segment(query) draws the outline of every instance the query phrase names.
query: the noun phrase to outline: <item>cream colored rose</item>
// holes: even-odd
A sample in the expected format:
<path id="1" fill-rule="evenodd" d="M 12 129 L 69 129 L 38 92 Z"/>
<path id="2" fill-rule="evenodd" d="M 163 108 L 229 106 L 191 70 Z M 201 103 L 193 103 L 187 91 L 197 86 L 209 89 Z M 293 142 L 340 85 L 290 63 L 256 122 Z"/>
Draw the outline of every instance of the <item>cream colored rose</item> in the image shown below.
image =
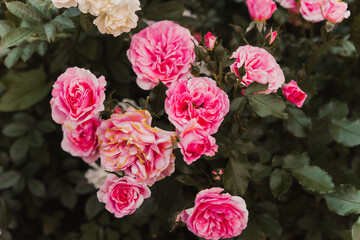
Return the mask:
<path id="1" fill-rule="evenodd" d="M 85 178 L 87 179 L 88 183 L 92 184 L 98 189 L 101 187 L 106 180 L 108 173 L 101 167 L 94 163 L 93 163 L 89 165 L 93 167 L 93 169 L 89 169 L 85 174 Z"/>
<path id="2" fill-rule="evenodd" d="M 91 12 L 89 13 L 95 16 L 99 16 L 102 13 L 108 12 L 115 8 L 116 7 L 120 7 L 128 4 L 134 0 L 78 0 L 80 12 L 86 13 Z"/>
<path id="3" fill-rule="evenodd" d="M 124 32 L 128 32 L 137 26 L 138 16 L 134 13 L 138 10 L 140 10 L 140 2 L 137 0 L 132 0 L 127 3 L 121 6 L 117 6 L 112 10 L 108 12 L 101 13 L 94 21 L 94 23 L 102 34 L 106 34 L 105 33 L 114 35 L 116 37 Z"/>
<path id="4" fill-rule="evenodd" d="M 56 8 L 65 8 L 76 7 L 77 5 L 77 1 L 75 0 L 52 0 L 53 3 Z"/>

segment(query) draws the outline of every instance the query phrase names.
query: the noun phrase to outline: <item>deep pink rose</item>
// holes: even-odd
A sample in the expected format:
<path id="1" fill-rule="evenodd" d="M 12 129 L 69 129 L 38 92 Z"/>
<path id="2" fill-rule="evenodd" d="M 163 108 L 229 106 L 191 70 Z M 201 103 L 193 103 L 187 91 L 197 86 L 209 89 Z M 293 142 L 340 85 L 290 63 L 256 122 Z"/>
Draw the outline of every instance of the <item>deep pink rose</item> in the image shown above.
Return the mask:
<path id="1" fill-rule="evenodd" d="M 194 42 L 195 41 L 189 30 L 171 21 L 160 21 L 146 28 L 133 36 L 129 50 L 127 51 L 127 55 L 137 76 L 137 83 L 139 87 L 145 90 L 153 89 L 161 80 L 166 86 L 171 86 L 171 83 L 182 77 L 186 78 L 191 76 L 190 70 L 191 64 L 195 61 Z"/>
<path id="2" fill-rule="evenodd" d="M 210 156 L 214 156 L 217 151 L 218 147 L 216 144 L 216 139 L 203 130 L 202 128 L 196 121 L 192 120 L 184 127 L 184 131 L 180 133 L 179 138 L 180 136 L 180 148 L 182 155 L 183 153 L 184 161 L 188 164 L 190 164 L 198 159 L 203 155 Z"/>
<path id="3" fill-rule="evenodd" d="M 109 174 L 105 182 L 97 193 L 98 200 L 106 204 L 105 207 L 108 211 L 114 214 L 116 218 L 121 218 L 126 215 L 133 214 L 138 207 L 143 203 L 144 199 L 151 197 L 151 192 L 149 188 L 144 184 L 137 182 L 134 178 L 126 176 L 119 178 L 114 174 Z"/>
<path id="4" fill-rule="evenodd" d="M 188 229 L 197 236 L 213 240 L 231 238 L 240 235 L 243 230 L 247 227 L 248 217 L 248 213 L 245 201 L 240 197 L 231 195 L 227 193 L 221 194 L 224 189 L 215 187 L 210 189 L 203 190 L 198 193 L 195 200 L 195 207 L 183 211 L 180 215 L 180 219 L 186 224 Z"/>
<path id="5" fill-rule="evenodd" d="M 96 133 L 97 129 L 100 125 L 100 122 L 95 117 L 88 120 L 77 125 L 75 129 L 71 129 L 64 125 L 62 126 L 63 134 L 63 139 L 61 143 L 61 146 L 64 151 L 69 152 L 73 156 L 77 157 L 81 157 L 84 161 L 88 163 L 92 163 L 96 161 L 99 157 L 98 145 L 98 141 Z"/>
<path id="6" fill-rule="evenodd" d="M 245 69 L 246 73 L 241 79 L 242 83 L 247 87 L 254 81 L 264 84 L 269 83 L 269 87 L 266 91 L 266 93 L 276 92 L 282 85 L 285 81 L 285 78 L 283 72 L 273 56 L 265 50 L 261 48 L 246 45 L 238 48 L 237 51 L 232 54 L 231 58 L 237 58 L 234 64 L 230 66 L 232 72 L 234 72 L 237 77 L 241 77 L 238 70 L 242 67 Z"/>
<path id="7" fill-rule="evenodd" d="M 300 0 L 299 5 L 299 10 L 303 18 L 307 21 L 316 23 L 321 21 L 325 19 L 324 18 L 322 15 L 321 10 L 321 6 L 322 0 Z"/>
<path id="8" fill-rule="evenodd" d="M 348 18 L 350 15 L 350 10 L 349 12 L 347 3 L 337 0 L 323 0 L 323 3 L 321 7 L 322 11 L 322 16 L 327 20 L 332 23 L 340 23 L 344 18 Z"/>
<path id="9" fill-rule="evenodd" d="M 230 103 L 227 94 L 218 87 L 217 88 L 215 80 L 205 77 L 194 77 L 189 80 L 185 79 L 181 79 L 171 85 L 169 89 L 166 91 L 167 97 L 165 101 L 165 110 L 170 120 L 175 126 L 177 130 L 181 132 L 188 123 L 193 119 L 206 131 L 210 134 L 216 133 L 224 118 L 228 112 Z"/>
<path id="10" fill-rule="evenodd" d="M 217 38 L 210 32 L 208 32 L 204 37 L 205 44 L 206 48 L 211 49 L 209 50 L 213 50 L 215 46 L 216 40 Z"/>
<path id="11" fill-rule="evenodd" d="M 253 20 L 259 21 L 261 22 L 265 21 L 270 18 L 275 11 L 277 9 L 276 4 L 273 0 L 246 0 L 246 2 L 250 16 Z"/>
<path id="12" fill-rule="evenodd" d="M 288 9 L 292 12 L 294 13 L 298 13 L 298 8 L 296 0 L 274 0 L 277 2 L 284 8 Z"/>
<path id="13" fill-rule="evenodd" d="M 300 89 L 297 84 L 294 80 L 291 80 L 291 82 L 283 86 L 283 92 L 286 98 L 289 102 L 294 103 L 297 107 L 301 108 L 304 102 L 307 97 L 307 94 Z"/>
<path id="14" fill-rule="evenodd" d="M 52 110 L 52 117 L 55 122 L 61 124 L 67 122 L 74 127 L 79 124 L 90 119 L 99 114 L 99 112 L 104 110 L 105 90 L 106 82 L 103 76 L 96 78 L 90 71 L 80 68 L 74 67 L 72 68 L 68 68 L 65 73 L 61 74 L 53 85 L 52 96 L 53 97 L 50 102 Z"/>
<path id="15" fill-rule="evenodd" d="M 123 170 L 126 174 L 135 178 L 139 181 L 151 186 L 154 182 L 172 174 L 174 171 L 174 165 L 175 157 L 172 153 L 175 142 L 175 133 L 156 128 L 151 127 L 151 115 L 146 110 L 137 110 L 131 107 L 123 113 L 116 113 L 112 114 L 110 119 L 103 121 L 97 131 L 99 141 L 101 162 L 107 171 L 114 171 Z"/>

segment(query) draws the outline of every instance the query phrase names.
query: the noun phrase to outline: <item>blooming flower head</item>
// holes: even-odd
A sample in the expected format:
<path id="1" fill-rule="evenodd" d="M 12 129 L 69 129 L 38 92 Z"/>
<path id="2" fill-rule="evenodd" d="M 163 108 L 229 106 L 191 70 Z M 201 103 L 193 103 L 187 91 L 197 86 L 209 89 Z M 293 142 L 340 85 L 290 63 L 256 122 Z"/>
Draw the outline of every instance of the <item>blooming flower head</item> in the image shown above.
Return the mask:
<path id="1" fill-rule="evenodd" d="M 123 170 L 126 174 L 135 178 L 140 182 L 151 185 L 156 181 L 160 180 L 166 176 L 171 175 L 174 171 L 174 165 L 175 157 L 172 153 L 172 147 L 175 142 L 175 133 L 156 128 L 151 127 L 151 115 L 146 110 L 136 110 L 130 106 L 125 113 L 116 113 L 112 114 L 110 119 L 103 121 L 98 129 L 97 133 L 99 141 L 101 162 L 104 167 L 109 171 L 114 171 Z"/>
<path id="2" fill-rule="evenodd" d="M 260 48 L 248 45 L 239 47 L 232 55 L 231 58 L 236 58 L 235 63 L 230 66 L 231 70 L 237 77 L 241 77 L 242 84 L 243 84 L 247 87 L 254 81 L 264 84 L 269 83 L 269 87 L 266 91 L 266 93 L 276 92 L 282 85 L 285 81 L 284 75 L 280 67 L 273 56 L 265 50 Z M 243 76 L 240 76 L 239 70 L 243 67 L 246 72 Z"/>
<path id="3" fill-rule="evenodd" d="M 187 78 L 191 76 L 190 70 L 191 64 L 195 61 L 194 42 L 195 40 L 189 30 L 171 21 L 160 21 L 144 29 L 133 36 L 129 50 L 127 51 L 127 55 L 137 76 L 137 83 L 139 87 L 145 90 L 153 89 L 161 80 L 168 87 L 180 78 Z"/>
<path id="4" fill-rule="evenodd" d="M 63 134 L 63 139 L 61 143 L 61 146 L 64 151 L 69 152 L 73 156 L 77 157 L 81 157 L 85 162 L 90 163 L 96 161 L 99 157 L 98 145 L 98 141 L 96 131 L 100 123 L 97 119 L 97 117 L 88 120 L 77 125 L 76 129 L 71 129 L 64 125 L 62 126 Z"/>
<path id="5" fill-rule="evenodd" d="M 298 8 L 296 0 L 274 0 L 277 2 L 284 8 L 288 9 L 292 12 L 294 13 L 298 13 Z"/>
<path id="6" fill-rule="evenodd" d="M 76 0 L 52 0 L 53 5 L 57 8 L 65 8 L 76 7 L 78 3 L 77 2 Z"/>
<path id="7" fill-rule="evenodd" d="M 261 22 L 265 21 L 270 18 L 275 11 L 277 9 L 276 4 L 273 0 L 246 0 L 246 2 L 249 12 L 250 16 L 253 20 Z"/>
<path id="8" fill-rule="evenodd" d="M 87 170 L 84 176 L 87 180 L 89 184 L 93 184 L 96 189 L 100 189 L 100 187 L 104 184 L 109 173 L 105 171 L 105 169 L 95 163 L 93 163 L 89 165 L 93 168 Z"/>
<path id="9" fill-rule="evenodd" d="M 332 23 L 340 23 L 344 18 L 348 18 L 350 15 L 350 10 L 349 12 L 347 3 L 343 2 L 340 0 L 323 0 L 323 2 L 321 8 L 322 12 L 322 16 L 327 20 Z"/>
<path id="10" fill-rule="evenodd" d="M 207 239 L 216 240 L 220 239 L 231 238 L 240 235 L 243 230 L 247 227 L 248 217 L 248 213 L 245 201 L 240 197 L 231 195 L 227 193 L 220 194 L 224 189 L 215 187 L 210 189 L 203 190 L 198 193 L 195 200 L 195 207 L 185 210 L 180 213 L 180 219 L 186 224 L 188 229 L 197 236 Z"/>
<path id="11" fill-rule="evenodd" d="M 210 156 L 214 156 L 217 151 L 218 147 L 216 144 L 215 138 L 211 136 L 193 119 L 185 126 L 183 131 L 180 134 L 180 150 L 184 157 L 184 161 L 188 164 L 190 164 L 198 159 L 203 155 Z"/>
<path id="12" fill-rule="evenodd" d="M 185 79 L 181 79 L 171 85 L 166 93 L 167 97 L 165 101 L 165 110 L 170 120 L 175 126 L 178 131 L 183 131 L 185 126 L 193 119 L 207 132 L 210 134 L 216 133 L 229 109 L 230 102 L 226 93 L 216 86 L 216 82 L 210 78 L 204 77 L 194 77 L 189 80 Z"/>
<path id="13" fill-rule="evenodd" d="M 67 120 L 69 126 L 76 127 L 76 125 L 88 120 L 99 114 L 99 112 L 104 110 L 104 106 L 103 103 L 105 99 L 105 88 L 106 82 L 104 77 L 96 78 L 90 71 L 80 68 L 74 67 L 72 68 L 68 68 L 65 73 L 61 74 L 53 85 L 52 98 L 50 102 L 52 110 L 52 117 L 54 121 L 60 124 L 64 124 Z"/>
<path id="14" fill-rule="evenodd" d="M 322 0 L 300 0 L 299 5 L 299 10 L 303 18 L 307 21 L 316 23 L 324 20 L 324 18 L 322 15 L 321 8 Z"/>
<path id="15" fill-rule="evenodd" d="M 134 178 L 126 176 L 119 178 L 113 174 L 109 174 L 105 182 L 97 193 L 98 200 L 106 204 L 105 207 L 108 211 L 114 214 L 116 218 L 121 218 L 126 215 L 132 214 L 143 203 L 144 199 L 151 197 L 151 192 L 149 188 L 144 184 L 137 182 Z"/>
<path id="16" fill-rule="evenodd" d="M 285 96 L 288 101 L 294 103 L 297 107 L 301 108 L 303 104 L 307 97 L 307 94 L 300 89 L 297 84 L 294 80 L 291 80 L 291 82 L 283 86 L 283 92 Z"/>
<path id="17" fill-rule="evenodd" d="M 211 50 L 213 50 L 215 45 L 216 41 L 217 38 L 210 32 L 208 32 L 204 37 L 206 49 L 207 48 Z"/>

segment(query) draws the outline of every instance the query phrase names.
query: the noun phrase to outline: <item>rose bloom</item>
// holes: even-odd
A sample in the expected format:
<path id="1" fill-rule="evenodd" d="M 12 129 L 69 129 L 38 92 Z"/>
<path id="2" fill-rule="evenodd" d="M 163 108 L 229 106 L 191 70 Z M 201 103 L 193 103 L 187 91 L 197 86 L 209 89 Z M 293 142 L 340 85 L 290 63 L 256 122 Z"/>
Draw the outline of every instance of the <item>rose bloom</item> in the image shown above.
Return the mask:
<path id="1" fill-rule="evenodd" d="M 274 0 L 277 2 L 284 8 L 288 9 L 292 12 L 294 13 L 298 13 L 298 9 L 297 2 L 294 0 Z"/>
<path id="2" fill-rule="evenodd" d="M 204 37 L 206 49 L 207 48 L 211 50 L 213 50 L 213 49 L 215 46 L 216 40 L 217 38 L 210 32 L 208 32 Z"/>
<path id="3" fill-rule="evenodd" d="M 189 30 L 171 21 L 160 21 L 144 29 L 133 36 L 129 50 L 127 51 L 127 55 L 137 76 L 137 83 L 139 87 L 145 90 L 153 89 L 161 80 L 168 88 L 172 83 L 180 78 L 187 78 L 191 76 L 190 70 L 191 64 L 195 61 L 194 42 L 195 41 Z"/>
<path id="4" fill-rule="evenodd" d="M 103 12 L 92 22 L 97 26 L 99 30 L 102 34 L 111 34 L 116 37 L 125 32 L 129 32 L 129 31 L 137 26 L 138 17 L 135 12 L 140 10 L 140 2 L 137 0 L 131 0 L 126 4 L 114 6 L 112 10 L 107 12 Z"/>
<path id="5" fill-rule="evenodd" d="M 72 68 L 68 68 L 65 73 L 61 74 L 53 85 L 52 98 L 50 102 L 52 110 L 52 118 L 57 123 L 62 124 L 66 121 L 73 127 L 98 115 L 99 112 L 104 110 L 104 106 L 103 103 L 105 99 L 105 88 L 106 82 L 104 77 L 96 78 L 90 71 L 80 68 L 74 67 Z"/>
<path id="6" fill-rule="evenodd" d="M 321 10 L 321 6 L 322 0 L 300 0 L 299 5 L 299 10 L 303 18 L 307 21 L 316 23 L 321 21 L 325 19 L 324 18 L 322 15 Z"/>
<path id="7" fill-rule="evenodd" d="M 139 181 L 151 186 L 154 182 L 172 174 L 174 171 L 174 165 L 175 157 L 172 153 L 175 142 L 175 133 L 156 128 L 151 127 L 151 115 L 146 110 L 137 110 L 131 107 L 124 113 L 120 114 L 116 113 L 112 114 L 110 119 L 103 121 L 98 129 L 97 134 L 99 139 L 101 163 L 108 171 L 114 171 L 123 170 L 126 174 L 135 178 Z"/>
<path id="8" fill-rule="evenodd" d="M 52 0 L 53 5 L 57 8 L 65 8 L 76 7 L 77 5 L 77 1 L 75 0 Z"/>
<path id="9" fill-rule="evenodd" d="M 288 101 L 294 103 L 297 107 L 301 108 L 304 102 L 307 97 L 307 94 L 300 89 L 297 84 L 294 80 L 291 80 L 291 82 L 283 86 L 283 92 L 285 96 Z"/>
<path id="10" fill-rule="evenodd" d="M 180 219 L 186 224 L 188 229 L 197 236 L 213 240 L 231 238 L 240 235 L 243 230 L 247 227 L 248 217 L 248 213 L 245 201 L 240 197 L 231 195 L 227 193 L 220 194 L 223 190 L 222 188 L 214 187 L 214 188 L 203 190 L 198 193 L 195 200 L 195 207 L 185 210 L 180 213 Z"/>
<path id="11" fill-rule="evenodd" d="M 323 3 L 321 7 L 322 12 L 322 16 L 327 20 L 332 23 L 340 23 L 344 18 L 348 18 L 350 15 L 350 11 L 347 11 L 348 7 L 347 3 L 343 2 L 340 1 L 342 0 L 323 0 Z"/>
<path id="12" fill-rule="evenodd" d="M 84 176 L 89 184 L 93 184 L 96 189 L 100 189 L 100 187 L 104 184 L 109 173 L 105 171 L 105 169 L 95 163 L 91 163 L 90 165 L 92 168 L 93 169 L 88 169 L 84 175 Z"/>
<path id="13" fill-rule="evenodd" d="M 98 201 L 105 203 L 105 207 L 109 212 L 113 213 L 116 218 L 121 218 L 126 215 L 134 213 L 136 209 L 140 207 L 144 200 L 145 199 L 151 197 L 151 192 L 149 188 L 145 185 L 138 182 L 133 178 L 127 176 L 119 178 L 114 174 L 109 174 L 105 182 L 97 193 Z"/>
<path id="14" fill-rule="evenodd" d="M 80 12 L 86 13 L 91 12 L 89 13 L 95 16 L 99 16 L 101 13 L 105 13 L 110 11 L 118 7 L 123 7 L 123 10 L 124 9 L 128 7 L 129 12 L 131 9 L 137 8 L 137 10 L 140 10 L 140 4 L 139 0 L 78 0 Z M 133 6 L 138 6 L 136 7 Z"/>
<path id="15" fill-rule="evenodd" d="M 179 138 L 180 136 L 180 148 L 182 155 L 183 153 L 184 161 L 188 164 L 190 164 L 198 159 L 203 155 L 210 156 L 208 157 L 214 156 L 217 151 L 218 147 L 216 144 L 216 139 L 203 130 L 202 128 L 196 121 L 192 120 L 184 127 L 184 131 L 180 133 Z"/>
<path id="16" fill-rule="evenodd" d="M 63 134 L 63 139 L 61 143 L 61 146 L 64 151 L 69 152 L 73 156 L 77 157 L 81 157 L 85 162 L 90 163 L 95 162 L 99 157 L 98 145 L 98 141 L 96 131 L 100 124 L 96 117 L 95 117 L 77 125 L 76 129 L 71 129 L 64 125 L 62 126 Z"/>
<path id="17" fill-rule="evenodd" d="M 250 17 L 254 20 L 262 22 L 265 21 L 270 18 L 275 11 L 277 9 L 276 4 L 273 0 L 246 0 L 246 3 L 249 11 Z"/>
<path id="18" fill-rule="evenodd" d="M 183 131 L 185 126 L 193 119 L 207 132 L 210 134 L 216 133 L 229 109 L 230 102 L 226 93 L 216 86 L 216 82 L 210 78 L 204 77 L 194 77 L 189 80 L 185 79 L 181 79 L 171 85 L 169 89 L 166 92 L 167 97 L 165 101 L 165 110 L 169 119 L 179 132 Z"/>
<path id="19" fill-rule="evenodd" d="M 266 93 L 276 92 L 278 88 L 280 88 L 285 81 L 285 78 L 283 72 L 273 56 L 265 50 L 260 48 L 248 45 L 239 47 L 232 55 L 231 58 L 236 58 L 235 63 L 230 66 L 231 70 L 237 77 L 241 78 L 242 83 L 247 87 L 254 81 L 264 84 L 269 83 L 268 90 L 267 88 Z M 240 76 L 239 70 L 242 66 L 246 72 L 244 76 Z"/>

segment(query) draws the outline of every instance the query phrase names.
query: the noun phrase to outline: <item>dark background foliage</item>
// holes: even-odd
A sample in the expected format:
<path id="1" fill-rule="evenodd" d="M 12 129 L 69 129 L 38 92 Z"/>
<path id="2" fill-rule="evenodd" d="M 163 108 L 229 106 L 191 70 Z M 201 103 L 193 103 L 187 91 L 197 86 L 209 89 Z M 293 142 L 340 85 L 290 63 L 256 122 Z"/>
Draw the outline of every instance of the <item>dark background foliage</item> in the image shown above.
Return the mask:
<path id="1" fill-rule="evenodd" d="M 258 99 L 251 94 L 262 87 L 254 84 L 244 96 L 234 92 L 234 85 L 229 74 L 227 83 L 222 85 L 232 101 L 231 110 L 216 136 L 220 151 L 215 157 L 202 159 L 187 167 L 177 150 L 176 170 L 174 174 L 151 187 L 152 195 L 133 215 L 116 220 L 97 200 L 95 188 L 87 183 L 83 173 L 90 167 L 80 159 L 72 157 L 61 149 L 62 130 L 51 120 L 49 103 L 51 87 L 56 79 L 67 67 L 76 66 L 90 69 L 96 76 L 105 75 L 107 82 L 107 95 L 115 90 L 113 98 L 120 100 L 124 98 L 134 99 L 144 107 L 149 92 L 139 89 L 126 54 L 132 35 L 124 34 L 117 38 L 100 34 L 92 23 L 92 16 L 83 14 L 76 9 L 59 9 L 49 8 L 51 1 L 29 0 L 25 3 L 37 12 L 35 18 L 11 12 L 11 1 L 1 2 L 0 15 L 0 129 L 0 219 L 1 239 L 79 239 L 83 240 L 142 239 L 198 239 L 183 226 L 173 229 L 176 213 L 192 206 L 196 193 L 202 189 L 218 186 L 235 195 L 244 196 L 250 215 L 248 228 L 237 239 L 253 240 L 268 239 L 303 239 L 310 240 L 333 239 L 360 239 L 360 148 L 360 98 L 360 2 L 348 1 L 352 15 L 337 27 L 331 35 L 324 33 L 324 23 L 312 24 L 304 22 L 301 27 L 288 23 L 289 14 L 280 6 L 268 24 L 279 31 L 280 35 L 275 47 L 266 47 L 274 55 L 284 71 L 287 82 L 294 78 L 309 96 L 303 108 L 298 109 L 274 95 L 263 101 L 273 101 L 275 108 L 269 112 L 268 106 L 254 104 Z M 215 1 L 211 0 L 182 0 L 176 1 L 144 0 L 138 13 L 140 20 L 132 34 L 147 26 L 143 20 L 173 20 L 187 27 L 193 32 L 205 33 L 211 30 L 230 54 L 240 45 L 244 45 L 243 30 L 251 23 L 244 0 Z M 165 90 L 159 87 L 151 92 L 149 109 L 161 118 L 155 117 L 155 124 L 165 128 L 170 127 L 164 115 L 163 106 L 155 100 L 163 96 Z M 245 36 L 252 45 L 262 45 L 264 36 L 258 37 L 254 29 Z M 218 46 L 214 53 L 210 53 L 211 59 L 228 58 L 225 50 Z M 211 171 L 224 168 L 225 172 L 220 181 L 216 181 Z M 8 32 L 13 31 L 25 41 L 10 39 Z M 184 9 L 189 9 L 197 18 L 183 16 Z M 219 76 L 225 77 L 228 68 L 224 68 L 224 74 L 208 66 Z M 194 66 L 193 73 L 199 74 Z"/>

